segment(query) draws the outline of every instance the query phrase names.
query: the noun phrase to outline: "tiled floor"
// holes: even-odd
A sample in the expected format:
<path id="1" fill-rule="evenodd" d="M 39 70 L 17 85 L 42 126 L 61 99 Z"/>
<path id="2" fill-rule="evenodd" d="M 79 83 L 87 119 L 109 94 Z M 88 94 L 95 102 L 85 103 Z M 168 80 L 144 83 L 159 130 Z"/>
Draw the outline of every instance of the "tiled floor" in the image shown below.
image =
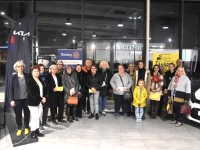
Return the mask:
<path id="1" fill-rule="evenodd" d="M 127 119 L 123 119 L 122 116 L 118 119 L 115 119 L 113 113 L 108 113 L 105 117 L 101 115 L 99 120 L 89 119 L 85 116 L 77 122 L 69 123 L 61 123 L 57 126 L 50 123 L 51 127 L 42 132 L 45 134 L 45 137 L 39 138 L 39 142 L 16 147 L 13 148 L 10 136 L 9 135 L 5 136 L 8 130 L 1 130 L 1 137 L 3 137 L 0 141 L 0 150 L 9 150 L 13 149 L 20 150 L 33 150 L 31 149 L 39 150 L 43 149 L 48 150 L 58 149 L 79 150 L 145 150 L 200 150 L 200 129 L 186 124 L 178 128 L 171 125 L 169 121 L 164 121 L 159 118 L 152 120 L 146 115 L 147 119 L 140 123 L 136 123 L 132 116 Z"/>

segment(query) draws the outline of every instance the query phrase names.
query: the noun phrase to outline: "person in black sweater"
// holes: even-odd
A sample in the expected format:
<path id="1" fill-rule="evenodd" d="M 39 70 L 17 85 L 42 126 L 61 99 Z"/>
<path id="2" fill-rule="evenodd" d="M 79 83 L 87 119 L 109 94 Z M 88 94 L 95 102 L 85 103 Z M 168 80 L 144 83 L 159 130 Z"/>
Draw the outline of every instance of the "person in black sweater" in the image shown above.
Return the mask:
<path id="1" fill-rule="evenodd" d="M 90 101 L 90 105 L 91 113 L 89 117 L 88 118 L 90 119 L 94 117 L 94 113 L 95 115 L 95 119 L 98 120 L 99 118 L 98 114 L 99 112 L 99 107 L 98 103 L 99 95 L 100 92 L 99 91 L 101 87 L 103 82 L 102 81 L 102 77 L 100 73 L 97 73 L 97 67 L 96 65 L 92 65 L 91 68 L 91 73 L 89 74 L 88 75 L 86 83 L 86 85 L 89 90 L 90 95 L 89 97 Z"/>
<path id="2" fill-rule="evenodd" d="M 31 71 L 32 77 L 28 80 L 27 87 L 27 93 L 28 91 L 27 100 L 27 104 L 29 108 L 30 112 L 30 116 L 31 116 L 30 122 L 31 136 L 34 140 L 38 141 L 38 137 L 44 137 L 44 134 L 41 134 L 39 131 L 39 119 L 42 112 L 42 103 L 45 103 L 46 101 L 46 91 L 45 86 L 43 82 L 39 77 L 39 71 L 40 69 L 38 65 L 36 65 L 31 67 Z"/>
<path id="3" fill-rule="evenodd" d="M 102 79 L 103 83 L 101 89 L 100 87 L 99 103 L 99 111 L 102 111 L 102 115 L 104 115 L 105 117 L 106 113 L 105 111 L 106 105 L 107 96 L 110 95 L 108 94 L 112 92 L 112 88 L 110 84 L 110 81 L 112 77 L 112 73 L 109 69 L 109 65 L 107 61 L 102 61 L 100 64 L 98 71 L 98 72 L 102 74 Z"/>
<path id="4" fill-rule="evenodd" d="M 82 108 L 83 104 L 81 103 L 83 103 L 82 99 L 83 101 L 82 97 L 82 93 L 84 93 L 83 88 L 82 88 L 84 83 L 83 82 L 83 77 L 82 66 L 79 64 L 77 64 L 74 70 L 75 75 L 76 73 L 76 78 L 79 86 L 78 89 L 78 103 L 76 112 L 76 116 L 79 118 L 82 118 Z"/>

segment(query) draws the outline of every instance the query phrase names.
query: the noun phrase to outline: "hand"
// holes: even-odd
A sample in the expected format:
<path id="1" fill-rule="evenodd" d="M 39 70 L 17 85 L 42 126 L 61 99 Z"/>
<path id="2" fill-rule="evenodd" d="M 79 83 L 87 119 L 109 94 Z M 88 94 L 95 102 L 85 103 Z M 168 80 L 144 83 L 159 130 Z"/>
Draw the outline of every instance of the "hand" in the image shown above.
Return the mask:
<path id="1" fill-rule="evenodd" d="M 129 88 L 125 87 L 123 89 L 124 91 L 128 91 L 126 90 Z"/>
<path id="2" fill-rule="evenodd" d="M 46 102 L 46 98 L 44 97 L 43 96 L 42 103 L 45 103 Z"/>
<path id="3" fill-rule="evenodd" d="M 91 88 L 92 92 L 95 92 L 97 90 L 93 87 Z"/>
<path id="4" fill-rule="evenodd" d="M 112 90 L 110 88 L 109 93 L 112 93 Z"/>
<path id="5" fill-rule="evenodd" d="M 155 91 L 157 90 L 152 90 L 153 93 L 157 92 Z"/>
<path id="6" fill-rule="evenodd" d="M 55 87 L 53 90 L 55 93 L 57 91 Z"/>
<path id="7" fill-rule="evenodd" d="M 82 94 L 80 93 L 82 92 L 78 92 L 78 95 Z"/>
<path id="8" fill-rule="evenodd" d="M 70 95 L 71 96 L 75 94 L 75 92 L 71 92 Z"/>
<path id="9" fill-rule="evenodd" d="M 15 105 L 15 101 L 11 101 L 10 103 L 13 108 Z"/>
<path id="10" fill-rule="evenodd" d="M 114 89 L 118 92 L 121 90 L 118 88 Z"/>

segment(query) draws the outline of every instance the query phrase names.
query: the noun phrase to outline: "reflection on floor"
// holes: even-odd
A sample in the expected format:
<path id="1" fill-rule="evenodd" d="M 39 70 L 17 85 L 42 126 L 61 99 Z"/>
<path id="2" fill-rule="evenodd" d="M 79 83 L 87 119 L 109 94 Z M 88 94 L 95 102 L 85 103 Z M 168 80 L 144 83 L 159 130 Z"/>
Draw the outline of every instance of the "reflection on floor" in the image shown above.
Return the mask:
<path id="1" fill-rule="evenodd" d="M 88 119 L 86 114 L 81 120 L 77 122 L 69 123 L 59 123 L 58 125 L 54 125 L 50 122 L 51 127 L 47 128 L 43 132 L 46 136 L 42 138 L 39 138 L 39 142 L 24 145 L 13 148 L 11 140 L 7 135 L 3 137 L 0 142 L 0 149 L 17 149 L 21 150 L 26 149 L 46 149 L 50 150 L 55 149 L 67 149 L 71 150 L 75 149 L 82 150 L 86 149 L 97 150 L 108 150 L 117 149 L 123 150 L 128 149 L 132 150 L 136 149 L 143 150 L 149 149 L 156 150 L 156 149 L 161 150 L 182 150 L 186 149 L 195 150 L 199 150 L 200 144 L 200 132 L 199 128 L 194 127 L 190 125 L 186 124 L 178 128 L 171 124 L 170 125 L 170 121 L 164 121 L 158 117 L 157 119 L 149 119 L 149 115 L 146 115 L 146 119 L 141 123 L 136 123 L 134 117 L 129 117 L 125 120 L 121 115 L 119 119 L 114 119 L 114 113 L 108 113 L 105 117 L 101 115 L 99 120 L 92 119 Z M 30 140 L 31 141 L 30 137 L 27 137 L 26 141 Z"/>

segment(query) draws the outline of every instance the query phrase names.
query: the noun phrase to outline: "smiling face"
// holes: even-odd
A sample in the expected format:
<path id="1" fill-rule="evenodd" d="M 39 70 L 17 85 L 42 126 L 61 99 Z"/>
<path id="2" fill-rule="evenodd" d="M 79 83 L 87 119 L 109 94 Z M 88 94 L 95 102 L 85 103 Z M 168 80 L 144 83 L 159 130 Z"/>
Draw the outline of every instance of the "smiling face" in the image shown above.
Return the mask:
<path id="1" fill-rule="evenodd" d="M 175 66 L 171 64 L 169 65 L 169 69 L 172 73 L 173 72 L 175 67 L 173 67 Z"/>
<path id="2" fill-rule="evenodd" d="M 39 76 L 39 72 L 41 72 L 36 68 L 37 69 L 33 69 L 32 74 L 33 77 L 38 77 Z"/>
<path id="3" fill-rule="evenodd" d="M 55 66 L 51 68 L 51 73 L 55 74 L 57 71 L 57 67 Z"/>
<path id="4" fill-rule="evenodd" d="M 44 73 L 45 70 L 43 66 L 40 66 L 40 72 L 41 74 Z"/>
<path id="5" fill-rule="evenodd" d="M 76 68 L 77 73 L 78 72 L 81 72 L 81 66 L 78 65 Z"/>
<path id="6" fill-rule="evenodd" d="M 184 68 L 180 67 L 177 69 L 177 74 L 178 76 L 185 75 L 185 71 Z"/>
<path id="7" fill-rule="evenodd" d="M 130 64 L 129 66 L 129 70 L 132 71 L 134 71 L 135 67 L 133 64 Z"/>
<path id="8" fill-rule="evenodd" d="M 68 74 L 71 74 L 72 72 L 72 68 L 71 67 L 67 67 L 66 70 Z"/>
<path id="9" fill-rule="evenodd" d="M 95 68 L 97 67 L 92 66 L 91 68 L 91 72 L 92 74 L 96 74 L 97 69 Z"/>
<path id="10" fill-rule="evenodd" d="M 118 68 L 119 74 L 123 74 L 124 72 L 124 67 L 120 65 L 119 67 L 118 65 Z"/>
<path id="11" fill-rule="evenodd" d="M 22 63 L 18 63 L 16 66 L 16 71 L 19 72 L 23 72 L 24 70 L 24 65 Z"/>
<path id="12" fill-rule="evenodd" d="M 154 66 L 154 72 L 157 73 L 158 73 L 159 69 L 159 66 Z"/>
<path id="13" fill-rule="evenodd" d="M 92 62 L 91 60 L 86 60 L 86 66 L 87 68 L 91 68 Z"/>
<path id="14" fill-rule="evenodd" d="M 105 61 L 101 63 L 101 67 L 102 69 L 106 69 L 107 67 L 107 63 Z"/>
<path id="15" fill-rule="evenodd" d="M 61 61 L 59 61 L 57 65 L 58 69 L 60 69 L 61 70 L 63 66 L 63 62 Z"/>

